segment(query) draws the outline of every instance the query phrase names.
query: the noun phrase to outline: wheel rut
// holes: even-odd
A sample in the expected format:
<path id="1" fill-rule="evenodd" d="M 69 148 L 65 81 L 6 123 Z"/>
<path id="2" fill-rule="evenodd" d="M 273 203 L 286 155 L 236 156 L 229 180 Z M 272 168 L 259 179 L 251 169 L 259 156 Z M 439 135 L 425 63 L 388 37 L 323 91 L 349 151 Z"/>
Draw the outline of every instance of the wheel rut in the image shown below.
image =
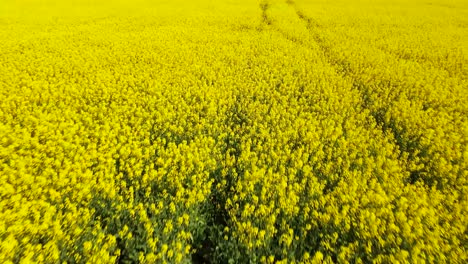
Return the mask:
<path id="1" fill-rule="evenodd" d="M 313 18 L 307 15 L 299 9 L 293 0 L 286 0 L 286 3 L 294 9 L 298 18 L 304 22 L 312 37 L 323 53 L 328 63 L 335 68 L 337 73 L 341 75 L 344 79 L 350 80 L 352 84 L 353 89 L 360 94 L 362 101 L 362 107 L 369 110 L 378 127 L 380 127 L 384 134 L 388 133 L 392 134 L 394 140 L 392 144 L 396 145 L 400 153 L 400 159 L 404 162 L 414 160 L 421 160 L 420 154 L 422 145 L 420 141 L 420 137 L 413 137 L 405 133 L 405 129 L 398 129 L 397 121 L 392 116 L 389 121 L 386 117 L 388 112 L 387 108 L 376 108 L 372 106 L 376 103 L 372 98 L 373 90 L 365 81 L 358 78 L 358 74 L 350 62 L 336 55 L 333 48 L 320 32 L 324 27 Z M 407 183 L 412 184 L 418 181 L 422 181 L 429 186 L 433 185 L 431 180 L 426 180 L 422 175 L 426 174 L 427 170 L 417 170 L 408 168 L 409 176 Z M 426 161 L 419 163 L 425 168 L 431 167 L 431 162 Z M 390 79 L 384 83 L 390 87 L 395 86 Z M 393 103 L 389 102 L 390 106 Z"/>

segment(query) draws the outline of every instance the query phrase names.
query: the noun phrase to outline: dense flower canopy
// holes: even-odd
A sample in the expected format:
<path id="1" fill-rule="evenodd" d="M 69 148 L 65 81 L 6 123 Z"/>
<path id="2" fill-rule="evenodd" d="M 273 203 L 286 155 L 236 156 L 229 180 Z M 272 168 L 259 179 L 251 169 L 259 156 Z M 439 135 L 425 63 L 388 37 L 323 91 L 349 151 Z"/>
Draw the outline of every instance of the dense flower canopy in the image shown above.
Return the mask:
<path id="1" fill-rule="evenodd" d="M 333 263 L 388 263 L 409 262 L 462 263 L 468 261 L 468 33 L 468 4 L 462 0 L 333 0 L 256 0 L 221 1 L 199 0 L 69 1 L 47 0 L 5 0 L 0 3 L 0 217 L 0 263 L 195 263 Z"/>

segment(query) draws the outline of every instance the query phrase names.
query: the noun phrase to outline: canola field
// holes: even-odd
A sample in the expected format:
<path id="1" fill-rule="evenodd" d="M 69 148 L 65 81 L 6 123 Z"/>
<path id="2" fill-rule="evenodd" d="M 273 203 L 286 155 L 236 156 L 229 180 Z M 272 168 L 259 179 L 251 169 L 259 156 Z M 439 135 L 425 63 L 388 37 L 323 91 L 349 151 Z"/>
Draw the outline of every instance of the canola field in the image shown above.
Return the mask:
<path id="1" fill-rule="evenodd" d="M 467 263 L 468 257 L 468 2 L 463 0 L 119 0 L 1 0 L 0 13 L 0 263 Z"/>

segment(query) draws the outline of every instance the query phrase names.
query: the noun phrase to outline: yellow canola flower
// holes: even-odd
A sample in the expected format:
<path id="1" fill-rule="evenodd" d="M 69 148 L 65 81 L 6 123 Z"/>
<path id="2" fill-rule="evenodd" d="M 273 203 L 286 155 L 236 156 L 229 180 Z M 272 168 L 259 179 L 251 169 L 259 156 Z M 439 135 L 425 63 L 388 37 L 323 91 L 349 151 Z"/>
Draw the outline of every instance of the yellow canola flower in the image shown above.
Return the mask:
<path id="1" fill-rule="evenodd" d="M 148 1 L 46 1 L 3 1 L 0 10 L 0 196 L 0 262 L 5 263 L 173 263 L 205 262 L 220 263 L 314 263 L 351 262 L 404 263 L 408 262 L 467 263 L 466 229 L 468 221 L 467 160 L 468 118 L 467 67 L 466 0 L 434 0 L 430 4 L 412 0 L 307 1 L 303 0 L 221 1 L 198 0 Z"/>

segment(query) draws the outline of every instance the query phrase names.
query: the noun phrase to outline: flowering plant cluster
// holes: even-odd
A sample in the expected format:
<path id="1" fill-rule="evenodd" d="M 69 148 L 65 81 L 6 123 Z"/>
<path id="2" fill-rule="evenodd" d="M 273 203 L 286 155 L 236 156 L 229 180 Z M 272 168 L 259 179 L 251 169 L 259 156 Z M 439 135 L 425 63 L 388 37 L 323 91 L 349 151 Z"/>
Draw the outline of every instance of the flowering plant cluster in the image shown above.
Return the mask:
<path id="1" fill-rule="evenodd" d="M 0 4 L 0 203 L 0 263 L 326 263 L 421 263 L 463 263 L 468 261 L 468 85 L 466 18 L 464 0 L 441 1 L 403 0 L 314 1 L 300 0 L 181 1 L 71 1 L 48 0 L 44 1 L 10 1 Z"/>

